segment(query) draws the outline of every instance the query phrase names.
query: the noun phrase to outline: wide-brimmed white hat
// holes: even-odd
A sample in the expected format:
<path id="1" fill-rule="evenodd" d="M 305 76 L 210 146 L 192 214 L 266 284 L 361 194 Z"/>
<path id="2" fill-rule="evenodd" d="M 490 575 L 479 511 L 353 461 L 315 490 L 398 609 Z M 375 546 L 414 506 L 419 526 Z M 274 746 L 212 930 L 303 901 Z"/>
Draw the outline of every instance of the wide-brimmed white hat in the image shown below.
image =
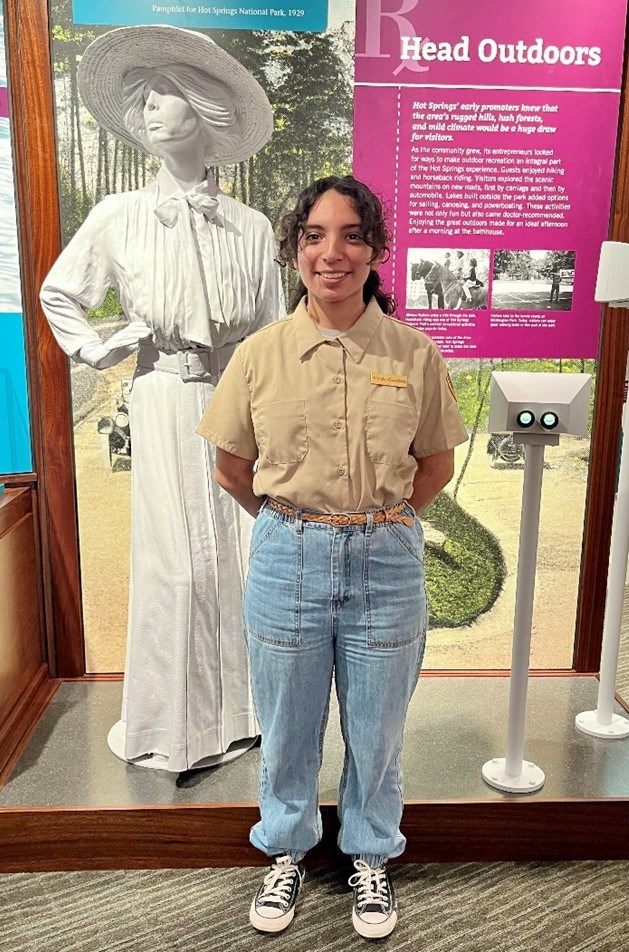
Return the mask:
<path id="1" fill-rule="evenodd" d="M 124 123 L 122 103 L 122 83 L 127 72 L 136 67 L 156 68 L 181 64 L 193 67 L 206 73 L 211 80 L 220 82 L 232 96 L 240 122 L 241 133 L 236 146 L 227 154 L 221 151 L 220 164 L 231 164 L 245 160 L 258 152 L 270 138 L 273 130 L 273 114 L 268 98 L 260 85 L 246 68 L 207 36 L 197 32 L 172 26 L 143 25 L 114 29 L 94 40 L 82 55 L 78 77 L 79 91 L 84 105 L 99 125 L 130 146 L 147 152 L 146 144 L 132 134 Z"/>

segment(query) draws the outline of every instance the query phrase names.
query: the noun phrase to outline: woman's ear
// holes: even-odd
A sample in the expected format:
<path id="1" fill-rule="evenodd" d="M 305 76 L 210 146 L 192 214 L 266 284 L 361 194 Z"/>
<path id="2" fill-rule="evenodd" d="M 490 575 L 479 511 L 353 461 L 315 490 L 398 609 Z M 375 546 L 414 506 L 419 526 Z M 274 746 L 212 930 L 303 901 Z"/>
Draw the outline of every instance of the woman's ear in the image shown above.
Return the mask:
<path id="1" fill-rule="evenodd" d="M 384 264 L 389 261 L 390 256 L 390 252 L 388 248 L 384 248 L 371 260 L 370 265 L 371 269 L 373 270 L 377 269 L 380 265 Z"/>

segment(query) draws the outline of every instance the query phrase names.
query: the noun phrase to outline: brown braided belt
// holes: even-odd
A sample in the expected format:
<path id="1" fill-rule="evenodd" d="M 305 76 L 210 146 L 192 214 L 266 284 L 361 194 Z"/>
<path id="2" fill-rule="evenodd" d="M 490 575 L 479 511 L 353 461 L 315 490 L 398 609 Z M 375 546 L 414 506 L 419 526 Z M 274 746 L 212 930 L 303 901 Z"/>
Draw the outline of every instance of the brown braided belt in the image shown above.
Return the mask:
<path id="1" fill-rule="evenodd" d="M 334 526 L 363 525 L 367 523 L 367 513 L 363 512 L 341 513 L 331 513 L 331 514 L 302 511 L 301 515 L 302 521 L 328 524 Z M 373 522 L 377 524 L 387 522 L 402 523 L 411 527 L 414 523 L 414 519 L 405 513 L 408 505 L 406 502 L 401 502 L 389 508 L 372 511 Z M 289 517 L 294 517 L 298 514 L 297 510 L 271 497 L 267 497 L 266 505 L 273 510 Z"/>

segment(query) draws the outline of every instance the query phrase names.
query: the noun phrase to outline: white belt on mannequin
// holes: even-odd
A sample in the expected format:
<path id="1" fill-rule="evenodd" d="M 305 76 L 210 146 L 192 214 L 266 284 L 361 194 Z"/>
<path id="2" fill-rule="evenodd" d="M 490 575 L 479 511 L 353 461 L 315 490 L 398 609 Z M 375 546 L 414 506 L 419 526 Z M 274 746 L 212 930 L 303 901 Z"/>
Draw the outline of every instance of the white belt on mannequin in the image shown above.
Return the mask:
<path id="1" fill-rule="evenodd" d="M 197 348 L 179 351 L 169 354 L 160 351 L 152 344 L 141 344 L 138 351 L 137 367 L 147 370 L 156 370 L 179 375 L 184 382 L 216 382 L 241 341 L 232 344 L 228 344 L 220 348 Z"/>

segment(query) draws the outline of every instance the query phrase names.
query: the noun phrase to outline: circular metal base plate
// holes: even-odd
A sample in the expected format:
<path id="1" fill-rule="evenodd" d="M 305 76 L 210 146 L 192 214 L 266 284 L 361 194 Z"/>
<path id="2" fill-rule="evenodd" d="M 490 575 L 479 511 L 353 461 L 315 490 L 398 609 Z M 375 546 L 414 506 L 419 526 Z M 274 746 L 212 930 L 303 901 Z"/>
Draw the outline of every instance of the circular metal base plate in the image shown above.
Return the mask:
<path id="1" fill-rule="evenodd" d="M 598 712 L 595 710 L 579 713 L 575 719 L 575 725 L 580 731 L 589 735 L 606 739 L 620 739 L 629 736 L 629 719 L 613 713 L 611 723 L 607 724 L 600 723 L 598 720 Z"/>
<path id="2" fill-rule="evenodd" d="M 495 758 L 482 765 L 482 776 L 486 783 L 500 790 L 516 793 L 529 793 L 540 789 L 545 781 L 545 773 L 532 762 L 523 762 L 521 774 L 516 777 L 508 777 L 505 772 L 505 758 Z"/>

